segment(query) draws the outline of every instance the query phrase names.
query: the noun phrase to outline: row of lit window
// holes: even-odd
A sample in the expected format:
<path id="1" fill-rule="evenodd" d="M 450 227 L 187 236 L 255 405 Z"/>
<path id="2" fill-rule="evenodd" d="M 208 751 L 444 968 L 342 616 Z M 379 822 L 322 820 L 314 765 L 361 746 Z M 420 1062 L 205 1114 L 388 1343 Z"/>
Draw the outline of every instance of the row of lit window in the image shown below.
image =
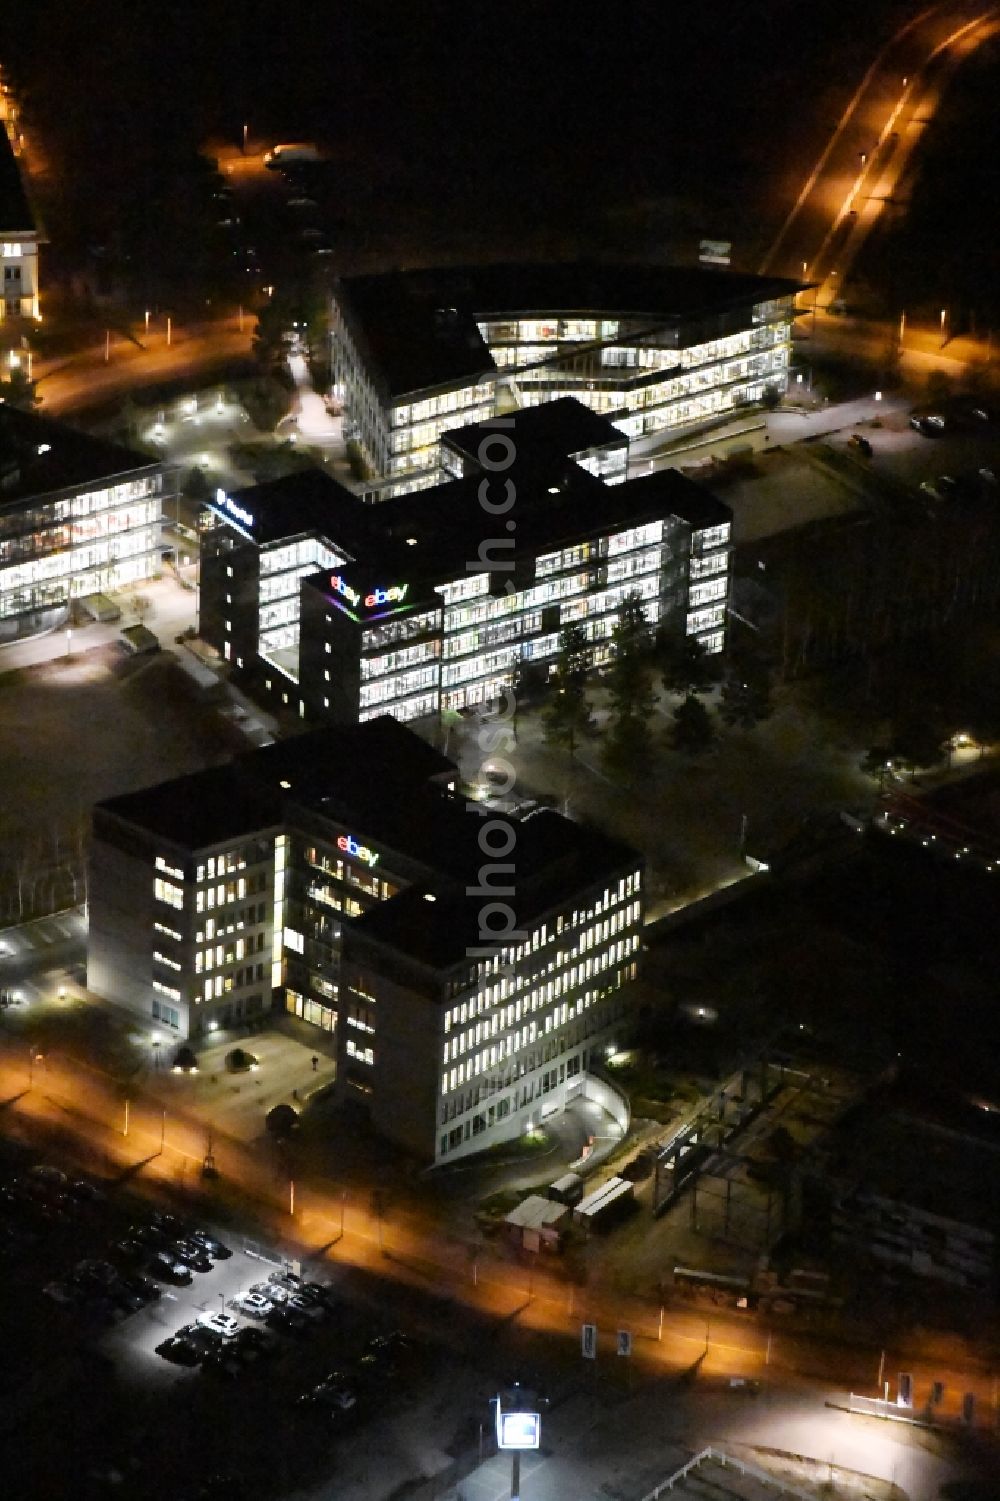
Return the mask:
<path id="1" fill-rule="evenodd" d="M 582 923 L 593 927 L 596 918 L 609 914 L 605 921 L 617 921 L 615 932 L 640 917 L 641 903 L 633 900 L 626 911 L 621 910 L 623 903 L 639 896 L 641 885 L 640 873 L 635 871 L 620 879 L 615 888 L 607 888 L 592 908 L 582 912 L 575 910 L 570 914 L 559 913 L 550 925 L 548 921 L 539 925 L 525 942 L 516 949 L 507 949 L 480 962 L 460 980 L 453 982 L 456 987 L 467 990 L 479 986 L 477 993 L 448 1009 L 444 1017 L 444 1031 L 447 1036 L 453 1025 L 462 1025 L 503 1002 L 530 983 L 530 974 L 517 972 L 515 966 L 544 950 L 551 938 L 570 933 Z"/>
<path id="2" fill-rule="evenodd" d="M 524 1045 L 516 1040 L 524 1029 L 514 1030 L 523 1017 L 550 1004 L 585 980 L 589 980 L 638 948 L 639 936 L 635 934 L 607 945 L 603 952 L 591 955 L 543 982 L 540 976 L 534 978 L 530 994 L 505 1007 L 502 1011 L 495 1010 L 485 1019 L 477 1022 L 466 1031 L 449 1038 L 444 1045 L 444 1059 L 446 1063 L 477 1046 L 486 1038 L 504 1034 L 515 1039 L 515 1048 Z M 546 1033 L 559 1023 L 551 1013 L 543 1022 Z M 539 1023 L 534 1018 L 526 1025 L 532 1037 L 536 1034 Z M 564 965 L 576 955 L 560 955 Z"/>
<path id="3" fill-rule="evenodd" d="M 239 877 L 237 880 L 206 887 L 196 893 L 196 911 L 200 913 L 214 909 L 245 898 L 248 892 L 248 883 L 246 877 Z M 263 889 L 267 878 L 261 874 L 258 880 L 257 889 Z"/>
<path id="4" fill-rule="evenodd" d="M 441 1094 L 448 1094 L 487 1071 L 501 1065 L 538 1041 L 540 1036 L 536 1024 L 532 1023 L 529 1027 L 522 1028 L 483 1048 L 472 1057 L 451 1067 L 442 1075 Z M 553 1025 L 545 1027 L 548 1033 L 567 1026 L 586 1014 L 597 1003 L 618 986 L 614 983 L 610 986 L 589 990 L 571 1002 L 563 1002 L 548 1021 Z M 626 952 L 632 952 L 619 943 L 616 947 Z"/>
<path id="5" fill-rule="evenodd" d="M 209 857 L 206 862 L 197 866 L 196 879 L 198 883 L 235 873 L 245 869 L 247 865 L 247 860 L 245 851 L 241 849 L 226 852 L 215 857 Z"/>
<path id="6" fill-rule="evenodd" d="M 726 609 L 725 605 L 716 605 L 697 610 L 689 614 L 687 620 L 686 634 L 691 635 L 715 629 L 724 623 Z"/>

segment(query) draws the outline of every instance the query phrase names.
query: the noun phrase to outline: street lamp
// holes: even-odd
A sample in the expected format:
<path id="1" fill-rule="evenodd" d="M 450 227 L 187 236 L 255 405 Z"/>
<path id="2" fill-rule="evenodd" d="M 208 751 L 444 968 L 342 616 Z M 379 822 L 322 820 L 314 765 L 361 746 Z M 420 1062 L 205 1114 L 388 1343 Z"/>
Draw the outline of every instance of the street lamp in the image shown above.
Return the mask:
<path id="1" fill-rule="evenodd" d="M 947 342 L 946 326 L 947 322 L 947 308 L 942 308 L 940 312 L 941 346 L 943 348 Z"/>

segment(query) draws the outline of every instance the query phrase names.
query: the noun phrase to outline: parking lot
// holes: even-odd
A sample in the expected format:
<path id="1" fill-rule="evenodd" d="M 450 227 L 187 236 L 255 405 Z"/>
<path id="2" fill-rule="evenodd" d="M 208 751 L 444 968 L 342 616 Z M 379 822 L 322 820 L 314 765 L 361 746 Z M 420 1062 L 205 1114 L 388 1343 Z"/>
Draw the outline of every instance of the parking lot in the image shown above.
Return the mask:
<path id="1" fill-rule="evenodd" d="M 6 1291 L 0 1325 L 4 1348 L 2 1426 L 24 1439 L 5 1467 L 5 1479 L 22 1496 L 105 1496 L 126 1472 L 143 1497 L 224 1496 L 238 1476 L 243 1487 L 256 1471 L 270 1478 L 253 1493 L 263 1495 L 329 1474 L 332 1441 L 354 1442 L 355 1463 L 365 1463 L 368 1424 L 379 1422 L 404 1420 L 419 1368 L 421 1384 L 434 1378 L 439 1353 L 400 1330 L 388 1315 L 326 1267 L 305 1269 L 232 1227 L 205 1226 L 136 1198 L 128 1185 L 39 1162 L 5 1142 L 0 1170 L 0 1263 Z M 389 1435 L 388 1449 L 406 1480 L 412 1456 Z M 59 1422 L 52 1425 L 49 1403 L 58 1402 Z M 219 1400 L 220 1390 L 232 1391 L 234 1401 Z"/>

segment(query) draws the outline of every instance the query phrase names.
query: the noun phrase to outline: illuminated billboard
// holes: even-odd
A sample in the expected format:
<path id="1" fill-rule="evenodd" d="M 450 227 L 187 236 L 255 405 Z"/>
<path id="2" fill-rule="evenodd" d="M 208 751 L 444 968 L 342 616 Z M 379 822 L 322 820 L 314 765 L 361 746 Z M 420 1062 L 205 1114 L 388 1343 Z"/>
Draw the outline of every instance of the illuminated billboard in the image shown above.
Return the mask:
<path id="1" fill-rule="evenodd" d="M 504 1411 L 498 1408 L 497 1423 L 497 1435 L 498 1447 L 502 1450 L 537 1450 L 540 1445 L 540 1415 L 534 1412 Z"/>

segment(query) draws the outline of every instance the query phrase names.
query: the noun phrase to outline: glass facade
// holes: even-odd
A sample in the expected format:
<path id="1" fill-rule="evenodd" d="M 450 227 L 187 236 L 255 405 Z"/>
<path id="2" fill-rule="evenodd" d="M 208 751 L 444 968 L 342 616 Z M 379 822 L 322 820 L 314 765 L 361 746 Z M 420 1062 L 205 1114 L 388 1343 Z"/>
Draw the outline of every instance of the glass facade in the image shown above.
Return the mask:
<path id="1" fill-rule="evenodd" d="M 520 944 L 476 963 L 451 980 L 443 1016 L 440 1059 L 438 1160 L 466 1150 L 481 1150 L 490 1133 L 504 1135 L 503 1121 L 528 1109 L 564 1104 L 568 1085 L 586 1069 L 590 1051 L 603 1055 L 627 1011 L 625 988 L 636 976 L 642 922 L 641 875 L 638 868 L 583 901 L 536 924 Z"/>
<path id="2" fill-rule="evenodd" d="M 550 665 L 557 655 L 560 630 L 573 623 L 582 625 L 592 646 L 595 666 L 607 662 L 618 609 L 626 595 L 639 595 L 651 627 L 669 617 L 690 634 L 697 634 L 711 653 L 722 650 L 729 585 L 729 525 L 696 531 L 675 519 L 645 523 L 537 556 L 533 582 L 508 594 L 493 594 L 488 573 L 473 573 L 433 586 L 443 603 L 440 616 L 424 611 L 349 633 L 339 612 L 326 611 L 327 630 L 341 636 L 342 649 L 360 652 L 359 721 L 387 712 L 404 721 L 447 709 L 457 710 L 496 699 L 509 683 L 513 667 L 519 659 Z M 705 571 L 688 576 L 689 561 L 697 561 Z"/>
<path id="3" fill-rule="evenodd" d="M 439 437 L 445 430 L 488 419 L 506 406 L 533 406 L 569 395 L 611 420 L 629 438 L 686 430 L 759 402 L 770 388 L 784 393 L 788 379 L 794 299 L 792 294 L 763 300 L 708 323 L 627 318 L 591 312 L 481 318 L 476 325 L 496 369 L 471 381 L 454 382 L 433 391 L 386 396 L 377 371 L 360 353 L 364 340 L 355 338 L 349 313 L 333 301 L 334 392 L 343 402 L 348 423 L 376 473 L 397 483 L 381 487 L 378 499 L 429 483 L 440 470 Z"/>
<path id="4" fill-rule="evenodd" d="M 159 566 L 159 549 L 162 477 L 158 472 L 70 496 L 0 508 L 0 619 L 46 610 L 92 593 L 113 591 L 150 576 Z"/>

